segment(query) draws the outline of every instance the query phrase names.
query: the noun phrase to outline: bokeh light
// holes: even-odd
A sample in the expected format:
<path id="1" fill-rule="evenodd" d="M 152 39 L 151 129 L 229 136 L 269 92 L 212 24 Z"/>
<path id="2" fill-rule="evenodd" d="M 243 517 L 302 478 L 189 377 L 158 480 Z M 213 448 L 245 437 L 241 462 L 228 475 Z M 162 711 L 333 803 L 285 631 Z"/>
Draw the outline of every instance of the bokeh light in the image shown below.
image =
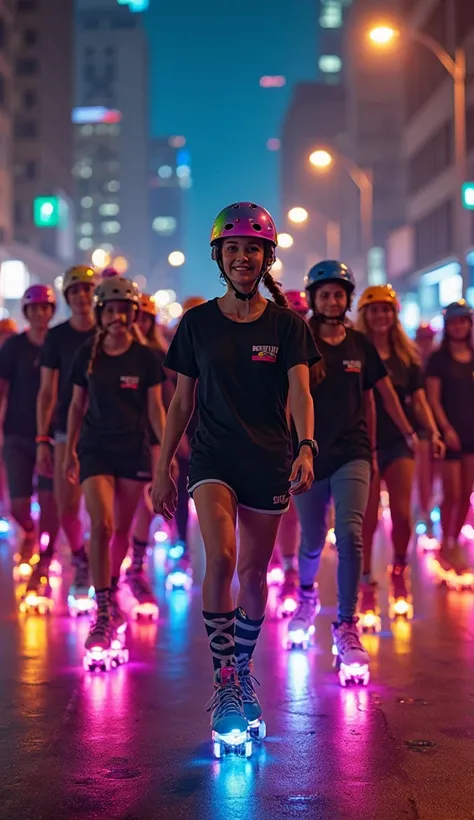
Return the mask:
<path id="1" fill-rule="evenodd" d="M 169 254 L 168 259 L 169 264 L 174 267 L 178 267 L 183 265 L 185 261 L 185 254 L 180 251 L 174 251 Z"/>

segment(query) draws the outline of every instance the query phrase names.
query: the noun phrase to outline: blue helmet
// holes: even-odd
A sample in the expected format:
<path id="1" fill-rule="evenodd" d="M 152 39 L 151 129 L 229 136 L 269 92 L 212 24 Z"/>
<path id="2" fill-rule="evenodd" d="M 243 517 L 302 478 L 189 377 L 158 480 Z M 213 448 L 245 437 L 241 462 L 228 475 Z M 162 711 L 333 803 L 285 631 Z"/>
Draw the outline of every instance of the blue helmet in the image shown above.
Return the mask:
<path id="1" fill-rule="evenodd" d="M 445 322 L 451 318 L 460 317 L 464 317 L 472 319 L 473 313 L 472 309 L 464 299 L 462 299 L 448 305 L 443 312 L 444 320 Z"/>
<path id="2" fill-rule="evenodd" d="M 305 278 L 305 286 L 306 290 L 310 290 L 325 282 L 341 282 L 351 296 L 355 288 L 355 278 L 351 269 L 343 263 L 335 260 L 323 260 L 312 267 Z"/>

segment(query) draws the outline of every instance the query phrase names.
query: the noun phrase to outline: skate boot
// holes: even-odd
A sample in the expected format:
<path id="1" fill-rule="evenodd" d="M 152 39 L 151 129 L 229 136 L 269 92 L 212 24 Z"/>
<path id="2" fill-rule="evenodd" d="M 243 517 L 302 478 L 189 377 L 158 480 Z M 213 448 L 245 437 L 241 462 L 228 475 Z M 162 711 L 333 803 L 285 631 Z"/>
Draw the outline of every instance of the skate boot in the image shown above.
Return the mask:
<path id="1" fill-rule="evenodd" d="M 118 591 L 118 586 L 111 588 L 110 597 L 110 620 L 113 631 L 119 635 L 127 630 L 128 622 L 119 604 L 117 595 Z"/>
<path id="2" fill-rule="evenodd" d="M 114 630 L 108 607 L 101 599 L 100 605 L 95 622 L 91 627 L 89 635 L 85 643 L 86 652 L 83 661 L 85 671 L 108 671 L 112 668 L 128 661 L 129 657 L 128 649 L 125 648 L 125 633 L 118 633 Z"/>
<path id="3" fill-rule="evenodd" d="M 441 582 L 452 589 L 467 589 L 472 588 L 474 581 L 474 574 L 468 562 L 465 550 L 458 541 L 453 542 L 451 539 L 446 539 L 441 546 L 437 558 L 437 563 L 440 569 L 439 574 Z"/>
<path id="4" fill-rule="evenodd" d="M 237 673 L 241 691 L 244 714 L 248 722 L 250 732 L 253 738 L 263 739 L 266 735 L 266 725 L 262 718 L 262 708 L 254 687 L 254 682 L 260 684 L 253 675 L 253 662 L 246 656 L 244 656 L 237 661 Z"/>
<path id="5" fill-rule="evenodd" d="M 389 612 L 389 616 L 391 620 L 400 617 L 410 620 L 413 618 L 413 604 L 410 589 L 409 574 L 409 570 L 407 566 L 401 563 L 395 563 L 390 570 Z"/>
<path id="6" fill-rule="evenodd" d="M 277 617 L 283 618 L 293 614 L 296 610 L 298 605 L 298 573 L 296 569 L 290 567 L 285 572 L 284 582 L 278 592 Z"/>
<path id="7" fill-rule="evenodd" d="M 94 594 L 94 590 L 89 581 L 89 567 L 87 558 L 84 553 L 84 556 L 73 556 L 72 563 L 74 570 L 73 580 L 68 593 L 68 605 L 69 613 L 72 617 L 76 617 L 80 614 L 84 613 L 88 613 L 95 608 Z"/>
<path id="8" fill-rule="evenodd" d="M 314 621 L 319 612 L 321 607 L 318 594 L 318 587 L 316 583 L 313 590 L 300 590 L 299 595 L 299 602 L 296 610 L 288 626 L 287 649 L 300 648 L 304 650 L 308 648 L 311 638 L 315 631 Z"/>
<path id="9" fill-rule="evenodd" d="M 159 609 L 157 601 L 145 572 L 142 568 L 137 571 L 133 565 L 126 573 L 126 583 L 130 592 L 132 603 L 128 611 L 131 617 L 135 620 L 142 618 L 152 621 L 157 621 L 159 614 Z"/>
<path id="10" fill-rule="evenodd" d="M 51 611 L 53 604 L 51 596 L 52 592 L 49 580 L 49 571 L 50 557 L 41 556 L 39 561 L 35 564 L 24 595 L 19 606 L 20 611 L 26 613 L 35 613 L 43 615 Z"/>
<path id="11" fill-rule="evenodd" d="M 193 583 L 193 578 L 191 564 L 187 553 L 186 551 L 176 564 L 169 572 L 166 578 L 165 586 L 168 591 L 175 589 L 183 589 L 187 591 L 191 590 Z"/>
<path id="12" fill-rule="evenodd" d="M 361 582 L 359 592 L 359 624 L 362 632 L 368 632 L 377 633 L 381 631 L 381 625 L 380 610 L 378 606 L 377 593 L 377 586 L 376 582 L 370 580 Z"/>
<path id="13" fill-rule="evenodd" d="M 215 691 L 207 707 L 207 711 L 211 711 L 211 725 L 214 756 L 219 758 L 228 753 L 233 753 L 247 757 L 251 756 L 252 742 L 248 726 L 248 722 L 244 714 L 241 689 L 237 681 L 236 670 L 232 667 L 223 667 L 215 672 Z"/>
<path id="14" fill-rule="evenodd" d="M 39 558 L 35 552 L 35 543 L 36 541 L 34 533 L 25 533 L 22 540 L 19 552 L 15 554 L 16 565 L 13 571 L 14 579 L 17 581 L 28 581 L 32 573 L 34 564 L 38 562 Z"/>
<path id="15" fill-rule="evenodd" d="M 338 671 L 340 685 L 345 687 L 348 682 L 361 683 L 366 686 L 370 679 L 368 654 L 361 643 L 357 626 L 357 618 L 354 618 L 352 623 L 347 622 L 335 623 L 332 626 L 334 665 Z"/>

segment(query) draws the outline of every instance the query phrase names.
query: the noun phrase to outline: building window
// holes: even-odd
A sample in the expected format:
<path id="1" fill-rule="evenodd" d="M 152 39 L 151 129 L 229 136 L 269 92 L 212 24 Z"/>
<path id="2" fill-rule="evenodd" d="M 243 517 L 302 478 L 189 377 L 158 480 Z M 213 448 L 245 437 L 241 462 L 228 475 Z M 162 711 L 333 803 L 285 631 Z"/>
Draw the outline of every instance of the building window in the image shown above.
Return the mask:
<path id="1" fill-rule="evenodd" d="M 120 182 L 116 180 L 112 180 L 107 183 L 104 186 L 106 190 L 112 193 L 117 193 L 120 189 Z"/>
<path id="2" fill-rule="evenodd" d="M 423 268 L 440 261 L 451 255 L 454 249 L 454 237 L 453 200 L 448 200 L 415 224 L 416 265 L 418 269 Z"/>
<path id="3" fill-rule="evenodd" d="M 91 236 L 93 233 L 93 227 L 92 223 L 88 222 L 87 222 L 80 224 L 80 234 L 84 236 Z"/>
<path id="4" fill-rule="evenodd" d="M 87 250 L 93 247 L 94 243 L 92 238 L 88 237 L 84 237 L 79 240 L 78 245 L 81 250 Z"/>
<path id="5" fill-rule="evenodd" d="M 16 138 L 23 139 L 32 139 L 37 138 L 38 134 L 38 130 L 37 123 L 33 121 L 23 120 L 17 120 L 15 123 L 14 133 Z"/>
<path id="6" fill-rule="evenodd" d="M 116 234 L 120 232 L 121 226 L 118 221 L 107 221 L 101 223 L 101 230 L 102 234 L 107 235 L 112 234 Z"/>
<path id="7" fill-rule="evenodd" d="M 37 95 L 36 91 L 32 89 L 29 89 L 24 92 L 23 97 L 23 107 L 26 109 L 31 109 L 35 107 L 37 102 Z"/>
<path id="8" fill-rule="evenodd" d="M 336 74 L 340 72 L 342 68 L 342 61 L 340 57 L 336 55 L 331 55 L 322 55 L 319 59 L 318 64 L 319 70 L 326 74 Z"/>
<path id="9" fill-rule="evenodd" d="M 26 28 L 23 33 L 23 43 L 25 47 L 33 47 L 37 45 L 38 41 L 38 30 L 31 28 Z"/>
<path id="10" fill-rule="evenodd" d="M 82 198 L 80 203 L 82 208 L 87 209 L 92 207 L 93 205 L 93 201 L 92 197 L 88 196 L 86 196 Z"/>
<path id="11" fill-rule="evenodd" d="M 99 214 L 102 216 L 116 216 L 119 212 L 119 205 L 115 203 L 103 203 L 99 208 Z"/>
<path id="12" fill-rule="evenodd" d="M 412 195 L 426 186 L 438 176 L 451 166 L 454 156 L 454 147 L 453 126 L 451 121 L 444 124 L 419 151 L 410 158 L 409 165 L 409 190 Z M 468 118 L 468 130 L 469 128 L 469 116 Z"/>
<path id="13" fill-rule="evenodd" d="M 18 59 L 16 63 L 16 74 L 19 76 L 30 76 L 34 75 L 38 73 L 39 63 L 37 59 Z"/>
<path id="14" fill-rule="evenodd" d="M 152 223 L 152 230 L 162 236 L 171 236 L 175 231 L 177 226 L 177 222 L 175 218 L 170 216 L 161 216 L 154 219 Z"/>
<path id="15" fill-rule="evenodd" d="M 342 7 L 340 0 L 322 0 L 322 8 L 319 20 L 320 28 L 333 29 L 341 28 L 343 23 Z"/>

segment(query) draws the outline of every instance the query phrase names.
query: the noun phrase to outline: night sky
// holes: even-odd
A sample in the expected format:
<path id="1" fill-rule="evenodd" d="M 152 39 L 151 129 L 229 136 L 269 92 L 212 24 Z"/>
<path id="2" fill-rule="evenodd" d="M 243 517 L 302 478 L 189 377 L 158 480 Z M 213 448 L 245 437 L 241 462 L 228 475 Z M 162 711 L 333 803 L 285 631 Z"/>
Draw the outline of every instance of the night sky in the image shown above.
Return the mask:
<path id="1" fill-rule="evenodd" d="M 279 219 L 278 182 L 279 153 L 269 151 L 266 146 L 267 139 L 280 136 L 280 128 L 291 94 L 292 83 L 315 78 L 316 67 L 316 1 L 312 0 L 261 0 L 255 3 L 184 0 L 152 0 L 145 21 L 150 36 L 151 126 L 153 136 L 177 134 L 185 136 L 191 155 L 193 188 L 185 193 L 187 202 L 186 263 L 180 296 L 199 293 L 209 298 L 221 292 L 215 265 L 209 258 L 209 235 L 213 218 L 222 207 L 236 200 L 254 200 L 264 205 Z M 284 88 L 261 89 L 258 80 L 263 75 L 285 75 L 288 83 Z"/>

